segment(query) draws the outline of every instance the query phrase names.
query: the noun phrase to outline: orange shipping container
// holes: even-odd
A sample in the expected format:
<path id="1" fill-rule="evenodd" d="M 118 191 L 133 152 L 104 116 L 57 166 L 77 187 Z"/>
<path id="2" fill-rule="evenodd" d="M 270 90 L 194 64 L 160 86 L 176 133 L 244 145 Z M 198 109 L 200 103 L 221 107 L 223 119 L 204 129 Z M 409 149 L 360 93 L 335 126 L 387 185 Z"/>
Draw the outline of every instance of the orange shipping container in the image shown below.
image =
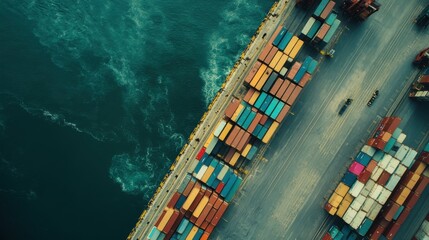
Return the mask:
<path id="1" fill-rule="evenodd" d="M 290 55 L 294 47 L 297 43 L 299 39 L 297 36 L 293 36 L 292 38 L 284 50 L 284 52 L 286 55 Z"/>
<path id="2" fill-rule="evenodd" d="M 271 89 L 270 92 L 271 95 L 276 95 L 276 94 L 280 88 L 283 82 L 284 81 L 280 78 L 278 78 Z"/>
<path id="3" fill-rule="evenodd" d="M 328 24 L 324 23 L 319 30 L 316 36 L 314 37 L 321 40 L 324 38 L 330 27 Z"/>
<path id="4" fill-rule="evenodd" d="M 208 239 L 210 235 L 208 232 L 204 232 L 200 239 L 201 240 L 208 240 Z"/>
<path id="5" fill-rule="evenodd" d="M 267 56 L 273 47 L 273 45 L 269 44 L 267 44 L 263 49 L 261 53 L 258 58 L 259 60 L 263 62 L 264 60 Z"/>
<path id="6" fill-rule="evenodd" d="M 274 47 L 273 47 L 269 53 L 264 61 L 267 64 L 269 64 L 274 57 L 278 50 L 278 48 Z"/>
<path id="7" fill-rule="evenodd" d="M 258 82 L 256 86 L 254 87 L 258 90 L 260 90 L 263 86 L 272 72 L 272 69 L 271 68 L 267 68 L 267 69 L 261 77 Z"/>
<path id="8" fill-rule="evenodd" d="M 320 15 L 320 18 L 324 20 L 325 19 L 326 19 L 333 9 L 335 5 L 335 2 L 331 1 L 329 1 L 329 2 L 324 9 Z"/>
<path id="9" fill-rule="evenodd" d="M 295 84 L 291 82 L 289 86 L 281 98 L 282 101 L 286 103 L 287 103 L 287 99 L 290 97 L 297 85 L 295 85 Z"/>
<path id="10" fill-rule="evenodd" d="M 225 142 L 226 144 L 230 146 L 233 141 L 237 135 L 240 130 L 240 128 L 236 125 L 235 125 L 232 131 L 229 135 Z"/>
<path id="11" fill-rule="evenodd" d="M 240 103 L 239 99 L 233 98 L 231 102 L 229 104 L 225 111 L 225 115 L 229 118 L 231 118 L 234 113 L 239 105 Z"/>
<path id="12" fill-rule="evenodd" d="M 243 136 L 245 132 L 243 129 L 240 129 L 236 137 L 230 146 L 234 148 L 236 148 L 238 144 Z"/>
<path id="13" fill-rule="evenodd" d="M 249 89 L 246 94 L 244 98 L 243 99 L 245 102 L 249 102 L 250 99 L 253 95 L 255 91 L 253 88 L 249 88 Z"/>
<path id="14" fill-rule="evenodd" d="M 311 77 L 312 76 L 308 73 L 305 73 L 301 80 L 300 80 L 299 84 L 302 88 L 303 87 L 310 81 Z"/>
<path id="15" fill-rule="evenodd" d="M 272 44 L 274 40 L 280 32 L 283 27 L 283 25 L 280 25 L 275 31 L 269 41 L 268 41 L 267 45 L 272 45 Z"/>
<path id="16" fill-rule="evenodd" d="M 213 218 L 217 210 L 214 208 L 212 208 L 209 213 L 207 217 L 206 216 L 206 221 L 210 222 Z"/>
<path id="17" fill-rule="evenodd" d="M 218 208 L 222 205 L 223 201 L 222 199 L 218 198 L 214 205 L 215 210 L 216 209 L 220 209 Z"/>
<path id="18" fill-rule="evenodd" d="M 212 225 L 215 226 L 216 226 L 226 210 L 228 206 L 228 203 L 227 202 L 223 202 L 219 209 L 216 213 L 214 217 L 211 222 Z"/>
<path id="19" fill-rule="evenodd" d="M 287 76 L 288 79 L 294 79 L 294 78 L 296 74 L 300 68 L 302 64 L 299 62 L 295 62 L 291 68 L 289 70 Z"/>
<path id="20" fill-rule="evenodd" d="M 245 132 L 242 138 L 237 146 L 237 150 L 241 152 L 249 141 L 250 141 L 250 137 L 251 137 L 250 133 L 246 132 Z"/>
<path id="21" fill-rule="evenodd" d="M 289 98 L 288 97 L 287 103 L 288 105 L 292 105 L 295 101 L 302 89 L 300 86 L 296 86 L 296 87 Z"/>
<path id="22" fill-rule="evenodd" d="M 267 65 L 263 64 L 262 64 L 260 68 L 258 70 L 254 77 L 252 79 L 250 83 L 251 86 L 254 87 L 255 87 L 257 83 L 263 74 L 266 70 L 267 69 Z"/>
<path id="23" fill-rule="evenodd" d="M 289 105 L 285 105 L 280 113 L 276 119 L 277 122 L 281 123 L 287 114 L 290 108 L 290 106 Z"/>
<path id="24" fill-rule="evenodd" d="M 208 203 L 203 210 L 201 214 L 198 218 L 196 222 L 196 224 L 199 228 L 202 225 L 208 214 L 213 207 L 213 205 L 209 203 Z"/>
<path id="25" fill-rule="evenodd" d="M 289 86 L 291 82 L 287 80 L 284 80 L 276 95 L 277 98 L 281 99 L 281 98 L 284 94 Z"/>
<path id="26" fill-rule="evenodd" d="M 245 81 L 248 85 L 252 79 L 257 72 L 261 65 L 262 65 L 261 62 L 257 61 L 257 63 L 256 61 L 252 68 L 249 72 L 245 79 Z"/>
<path id="27" fill-rule="evenodd" d="M 301 49 L 304 43 L 302 40 L 298 40 L 298 42 L 297 42 L 289 56 L 289 57 L 294 59 L 297 55 Z"/>

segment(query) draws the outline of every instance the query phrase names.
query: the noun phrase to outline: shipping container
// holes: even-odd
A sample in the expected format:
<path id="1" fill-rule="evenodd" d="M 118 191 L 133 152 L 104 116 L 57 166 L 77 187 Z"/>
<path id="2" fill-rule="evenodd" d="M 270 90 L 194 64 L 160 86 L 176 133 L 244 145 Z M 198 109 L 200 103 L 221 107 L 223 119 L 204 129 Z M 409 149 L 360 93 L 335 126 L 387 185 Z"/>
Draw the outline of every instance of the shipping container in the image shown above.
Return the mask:
<path id="1" fill-rule="evenodd" d="M 352 202 L 350 206 L 352 208 L 357 211 L 360 211 L 366 199 L 367 198 L 361 195 L 358 195 Z"/>
<path id="2" fill-rule="evenodd" d="M 289 98 L 288 98 L 286 103 L 291 106 L 294 103 L 302 89 L 302 87 L 301 87 L 297 85 L 296 85 L 295 89 L 294 89 Z M 283 98 L 282 99 L 283 101 Z"/>
<path id="3" fill-rule="evenodd" d="M 247 92 L 246 93 L 246 94 L 243 99 L 243 101 L 248 102 L 249 102 L 249 101 L 255 92 L 255 89 L 251 88 L 249 88 Z"/>
<path id="4" fill-rule="evenodd" d="M 283 52 L 287 55 L 290 56 L 291 53 L 294 47 L 297 43 L 299 39 L 297 36 L 293 36 L 291 40 L 289 42 L 286 48 L 285 48 Z"/>
<path id="5" fill-rule="evenodd" d="M 276 95 L 280 88 L 283 82 L 284 81 L 280 78 L 277 78 L 274 84 L 270 90 L 270 94 L 274 96 L 278 96 Z"/>
<path id="6" fill-rule="evenodd" d="M 313 74 L 317 67 L 318 62 L 312 58 L 308 56 L 306 57 L 309 58 L 310 58 L 310 62 L 308 68 L 307 67 L 307 71 L 309 74 Z"/>
<path id="7" fill-rule="evenodd" d="M 284 53 L 278 62 L 274 69 L 274 71 L 278 72 L 282 71 L 281 70 L 284 66 L 289 57 L 285 54 Z"/>
<path id="8" fill-rule="evenodd" d="M 385 184 L 385 188 L 391 191 L 393 191 L 393 190 L 396 186 L 401 178 L 401 177 L 395 174 L 393 174 L 389 179 L 386 185 Z"/>
<path id="9" fill-rule="evenodd" d="M 355 181 L 355 182 L 351 188 L 350 188 L 349 192 L 353 197 L 357 197 L 362 190 L 365 184 L 358 181 Z"/>
<path id="10" fill-rule="evenodd" d="M 313 39 L 314 42 L 318 42 L 322 40 L 325 36 L 330 28 L 330 25 L 329 25 L 325 23 L 324 22 Z"/>
<path id="11" fill-rule="evenodd" d="M 265 135 L 262 139 L 263 144 L 264 143 L 268 143 L 269 142 L 276 131 L 279 125 L 279 123 L 275 122 L 274 121 Z"/>
<path id="12" fill-rule="evenodd" d="M 357 176 L 363 171 L 365 167 L 361 164 L 355 161 L 353 161 L 348 170 L 352 173 L 356 175 Z"/>
<path id="13" fill-rule="evenodd" d="M 365 169 L 359 174 L 358 179 L 359 181 L 365 184 L 366 183 L 367 183 L 371 176 L 371 172 L 369 172 L 369 171 Z"/>
<path id="14" fill-rule="evenodd" d="M 310 17 L 306 23 L 303 29 L 302 28 L 301 34 L 307 36 L 308 33 L 312 26 L 315 22 L 315 19 L 312 17 Z"/>
<path id="15" fill-rule="evenodd" d="M 248 84 L 250 83 L 252 79 L 255 75 L 260 67 L 261 67 L 262 63 L 258 61 L 257 60 L 249 72 L 244 81 L 244 82 Z M 264 49 L 265 52 L 265 48 L 269 47 L 270 48 L 270 47 L 268 44 Z M 267 55 L 268 53 L 270 49 L 267 52 Z M 262 56 L 262 53 L 261 54 Z"/>
<path id="16" fill-rule="evenodd" d="M 320 15 L 323 11 L 329 2 L 329 0 L 322 0 L 317 7 L 313 14 L 315 16 L 320 16 Z"/>
<path id="17" fill-rule="evenodd" d="M 267 57 L 270 51 L 274 48 L 276 48 L 273 45 L 269 44 L 267 44 L 262 50 L 258 58 L 261 62 L 265 62 L 265 60 Z M 250 83 L 250 79 L 249 81 L 246 77 L 245 81 L 246 83 Z"/>
<path id="18" fill-rule="evenodd" d="M 290 109 L 290 106 L 289 105 L 285 105 L 278 116 L 277 115 L 276 121 L 280 123 L 283 121 Z"/>
<path id="19" fill-rule="evenodd" d="M 367 166 L 369 163 L 371 159 L 371 156 L 370 156 L 362 151 L 360 152 L 359 152 L 355 159 L 356 161 L 365 166 Z M 368 147 L 372 149 L 374 148 L 367 146 Z M 366 148 L 365 148 L 365 150 L 370 150 Z M 370 152 L 372 152 L 371 150 Z"/>
<path id="20" fill-rule="evenodd" d="M 341 202 L 336 213 L 336 215 L 342 218 L 344 214 L 349 207 L 352 201 L 353 201 L 353 197 L 349 194 L 347 193 Z"/>
<path id="21" fill-rule="evenodd" d="M 286 80 L 284 80 L 276 95 L 277 98 L 282 98 L 282 97 L 291 83 L 290 81 Z M 283 102 L 285 102 L 284 100 Z"/>
<path id="22" fill-rule="evenodd" d="M 244 105 L 240 104 L 237 108 L 233 115 L 232 115 L 231 119 L 232 121 L 236 121 L 239 116 L 240 116 L 243 111 L 245 107 Z"/>
<path id="23" fill-rule="evenodd" d="M 315 20 L 314 24 L 312 26 L 309 31 L 307 35 L 308 38 L 312 39 L 315 35 L 319 29 L 322 24 L 322 22 L 318 20 Z M 332 25 L 331 30 L 333 27 Z M 328 32 L 329 34 L 329 31 Z M 326 36 L 325 37 L 326 39 Z"/>
<path id="24" fill-rule="evenodd" d="M 231 130 L 233 126 L 234 125 L 228 122 L 227 124 L 221 133 L 219 137 L 219 140 L 224 141 L 226 137 Z"/>
<path id="25" fill-rule="evenodd" d="M 337 14 L 333 12 L 331 12 L 325 21 L 325 23 L 331 26 L 334 22 L 337 17 Z"/>
<path id="26" fill-rule="evenodd" d="M 337 208 L 339 207 L 339 205 L 343 199 L 343 197 L 339 195 L 335 192 L 331 195 L 331 196 L 329 200 L 328 201 L 328 202 L 332 207 Z"/>
<path id="27" fill-rule="evenodd" d="M 276 119 L 278 117 L 285 105 L 285 103 L 281 102 L 279 102 L 276 107 L 270 115 L 271 118 Z"/>
<path id="28" fill-rule="evenodd" d="M 409 167 L 414 163 L 414 160 L 417 155 L 417 152 L 414 150 L 412 149 L 411 148 L 405 157 L 402 161 L 402 164 L 408 168 Z"/>
<path id="29" fill-rule="evenodd" d="M 380 204 L 384 205 L 390 196 L 392 192 L 390 190 L 383 188 L 383 189 L 377 199 L 377 202 L 381 203 Z"/>
<path id="30" fill-rule="evenodd" d="M 299 83 L 306 72 L 307 66 L 303 64 L 299 70 L 298 71 L 293 80 L 295 83 Z"/>
<path id="31" fill-rule="evenodd" d="M 323 42 L 327 43 L 331 41 L 331 40 L 338 28 L 341 22 L 339 19 L 335 19 L 334 22 L 323 39 Z"/>
<path id="32" fill-rule="evenodd" d="M 220 134 L 226 125 L 228 123 L 224 120 L 221 120 L 218 124 L 213 133 L 216 136 L 214 137 L 219 137 Z"/>
<path id="33" fill-rule="evenodd" d="M 365 197 L 369 195 L 370 192 L 373 188 L 375 184 L 375 182 L 371 179 L 367 181 L 364 187 L 360 193 L 361 195 L 365 196 Z"/>
<path id="34" fill-rule="evenodd" d="M 358 228 L 361 224 L 365 218 L 366 214 L 366 213 L 361 210 L 356 214 L 356 216 L 355 217 L 350 224 L 350 226 L 354 229 L 358 229 Z"/>
<path id="35" fill-rule="evenodd" d="M 357 213 L 358 212 L 351 208 L 348 208 L 346 212 L 342 218 L 347 224 L 350 224 L 355 217 Z"/>
<path id="36" fill-rule="evenodd" d="M 289 32 L 287 32 L 284 37 L 280 43 L 278 47 L 279 50 L 283 51 L 289 43 L 293 36 L 293 33 Z"/>
<path id="37" fill-rule="evenodd" d="M 377 184 L 376 183 L 371 191 L 370 190 L 369 197 L 370 197 L 374 199 L 378 199 L 379 196 L 383 190 L 383 186 L 381 186 Z"/>
<path id="38" fill-rule="evenodd" d="M 393 219 L 393 217 L 398 210 L 400 206 L 400 205 L 395 202 L 391 201 L 389 201 L 382 213 L 383 217 L 388 221 L 392 221 Z"/>
<path id="39" fill-rule="evenodd" d="M 274 72 L 272 72 L 272 73 L 264 85 L 262 89 L 263 91 L 268 93 L 278 76 L 278 74 Z"/>
<path id="40" fill-rule="evenodd" d="M 377 184 L 382 186 L 386 186 L 385 185 L 389 179 L 390 177 L 390 173 L 389 173 L 385 171 L 384 170 L 377 181 Z"/>
<path id="41" fill-rule="evenodd" d="M 279 50 L 275 55 L 271 61 L 269 63 L 269 67 L 273 69 L 274 69 L 281 57 L 284 55 L 282 51 Z"/>
<path id="42" fill-rule="evenodd" d="M 378 163 L 374 160 L 372 159 L 369 163 L 367 167 L 365 169 L 370 172 L 372 173 L 375 168 L 376 167 Z"/>
<path id="43" fill-rule="evenodd" d="M 326 6 L 322 12 L 319 17 L 324 20 L 325 20 L 332 11 L 335 5 L 335 2 L 333 1 L 329 1 L 329 2 Z"/>
<path id="44" fill-rule="evenodd" d="M 276 36 L 272 43 L 275 46 L 277 46 L 281 41 L 284 36 L 287 32 L 287 29 L 283 27 L 280 31 Z"/>
<path id="45" fill-rule="evenodd" d="M 269 53 L 264 61 L 267 65 L 271 62 L 275 55 L 278 51 L 278 48 L 274 47 L 273 47 Z"/>
<path id="46" fill-rule="evenodd" d="M 271 68 L 267 68 L 266 70 L 259 80 L 255 87 L 258 91 L 261 90 L 261 89 L 273 71 Z"/>
<path id="47" fill-rule="evenodd" d="M 375 200 L 369 197 L 367 197 L 361 209 L 365 212 L 369 213 L 371 209 L 375 202 Z"/>
<path id="48" fill-rule="evenodd" d="M 300 86 L 303 87 L 310 81 L 311 77 L 311 76 L 307 71 L 307 74 L 306 72 L 299 83 Z"/>
<path id="49" fill-rule="evenodd" d="M 362 223 L 363 224 L 359 226 L 358 231 L 357 231 L 360 236 L 365 236 L 369 230 L 372 225 L 373 221 L 367 218 L 365 218 Z"/>
<path id="50" fill-rule="evenodd" d="M 295 59 L 302 47 L 304 43 L 303 41 L 299 39 L 298 42 L 297 42 L 289 55 L 290 58 Z"/>
<path id="51" fill-rule="evenodd" d="M 248 103 L 253 106 L 258 98 L 260 94 L 260 93 L 259 91 L 255 91 L 251 98 L 250 99 Z"/>
<path id="52" fill-rule="evenodd" d="M 346 185 L 350 187 L 354 184 L 357 179 L 357 176 L 352 173 L 348 171 L 347 171 L 343 178 L 342 177 L 342 182 Z"/>
<path id="53" fill-rule="evenodd" d="M 378 215 L 381 210 L 382 206 L 382 205 L 377 202 L 374 202 L 374 203 L 371 208 L 371 209 L 368 214 L 367 216 L 370 220 L 374 221 L 375 219 Z"/>
<path id="54" fill-rule="evenodd" d="M 255 87 L 259 80 L 267 69 L 268 66 L 264 64 L 262 64 L 260 68 L 258 70 L 254 77 L 252 79 L 250 83 L 251 86 L 254 87 Z"/>

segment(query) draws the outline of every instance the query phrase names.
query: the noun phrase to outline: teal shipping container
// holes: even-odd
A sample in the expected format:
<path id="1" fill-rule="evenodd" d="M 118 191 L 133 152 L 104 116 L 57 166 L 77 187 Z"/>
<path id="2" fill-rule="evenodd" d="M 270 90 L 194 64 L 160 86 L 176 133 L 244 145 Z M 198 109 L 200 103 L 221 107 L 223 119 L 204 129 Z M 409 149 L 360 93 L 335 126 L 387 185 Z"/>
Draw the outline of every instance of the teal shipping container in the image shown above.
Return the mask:
<path id="1" fill-rule="evenodd" d="M 275 46 L 277 46 L 279 44 L 286 33 L 287 31 L 287 29 L 283 27 L 281 31 L 278 34 L 274 40 L 272 44 Z"/>
<path id="2" fill-rule="evenodd" d="M 320 16 L 321 12 L 322 13 L 329 1 L 330 0 L 322 0 L 317 7 L 313 15 L 316 16 Z"/>
<path id="3" fill-rule="evenodd" d="M 284 50 L 292 38 L 293 37 L 293 33 L 289 32 L 288 31 L 278 46 L 278 48 L 282 51 Z"/>
<path id="4" fill-rule="evenodd" d="M 310 29 L 307 35 L 308 37 L 312 39 L 318 31 L 322 24 L 319 20 L 316 20 Z"/>
<path id="5" fill-rule="evenodd" d="M 228 193 L 225 197 L 225 201 L 230 202 L 235 195 L 239 188 L 242 182 L 242 179 L 239 177 L 238 177 L 235 182 L 234 184 Z"/>
<path id="6" fill-rule="evenodd" d="M 260 108 L 261 111 L 264 112 L 265 112 L 269 105 L 273 99 L 274 98 L 270 95 L 268 95 L 265 100 L 261 107 Z"/>
<path id="7" fill-rule="evenodd" d="M 263 92 L 259 95 L 259 96 L 254 105 L 255 107 L 259 109 L 264 102 L 266 97 L 268 96 L 267 93 Z"/>
<path id="8" fill-rule="evenodd" d="M 225 198 L 233 186 L 236 180 L 237 180 L 237 176 L 234 174 L 233 176 L 232 174 L 228 181 L 225 185 L 220 194 L 221 196 Z"/>
<path id="9" fill-rule="evenodd" d="M 323 39 L 323 42 L 328 43 L 331 39 L 337 30 L 341 22 L 339 19 L 335 19 L 334 23 L 332 25 L 328 31 Z"/>
<path id="10" fill-rule="evenodd" d="M 243 127 L 243 129 L 247 130 L 251 123 L 254 119 L 255 118 L 257 113 L 253 111 L 252 110 L 244 123 L 242 127 Z"/>
<path id="11" fill-rule="evenodd" d="M 286 104 L 280 101 L 277 105 L 276 107 L 270 116 L 271 118 L 276 119 L 282 110 L 285 105 Z"/>
<path id="12" fill-rule="evenodd" d="M 276 98 L 274 98 L 265 112 L 266 115 L 270 116 L 279 102 L 280 101 Z"/>

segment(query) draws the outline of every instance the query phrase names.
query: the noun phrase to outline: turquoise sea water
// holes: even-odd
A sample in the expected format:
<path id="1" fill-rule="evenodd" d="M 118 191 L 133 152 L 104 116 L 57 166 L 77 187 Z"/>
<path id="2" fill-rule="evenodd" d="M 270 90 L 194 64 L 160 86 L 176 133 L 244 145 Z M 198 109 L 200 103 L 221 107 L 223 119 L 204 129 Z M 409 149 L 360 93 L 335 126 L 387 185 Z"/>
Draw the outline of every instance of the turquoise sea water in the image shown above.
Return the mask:
<path id="1" fill-rule="evenodd" d="M 96 1 L 42 0 L 22 1 L 2 0 L 0 6 L 0 239 L 124 239 L 130 231 L 172 162 L 237 58 L 246 45 L 273 2 L 261 0 L 180 1 Z"/>

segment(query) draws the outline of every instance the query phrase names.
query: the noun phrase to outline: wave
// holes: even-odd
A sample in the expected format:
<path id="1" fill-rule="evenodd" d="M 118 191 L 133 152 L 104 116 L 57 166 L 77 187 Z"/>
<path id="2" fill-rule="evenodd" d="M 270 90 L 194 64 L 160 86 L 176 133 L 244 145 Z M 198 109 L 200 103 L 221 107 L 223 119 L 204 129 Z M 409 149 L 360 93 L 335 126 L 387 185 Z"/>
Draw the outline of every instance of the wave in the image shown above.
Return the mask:
<path id="1" fill-rule="evenodd" d="M 264 10 L 269 6 L 262 6 L 258 4 L 258 1 L 254 0 L 249 1 L 245 0 L 234 0 L 228 4 L 221 14 L 222 18 L 218 26 L 217 30 L 212 33 L 207 41 L 209 45 L 207 67 L 200 70 L 200 76 L 204 82 L 203 89 L 206 105 L 209 105 L 211 101 L 216 94 L 234 64 L 234 61 L 238 59 L 242 51 L 249 42 L 251 37 L 264 15 Z"/>

